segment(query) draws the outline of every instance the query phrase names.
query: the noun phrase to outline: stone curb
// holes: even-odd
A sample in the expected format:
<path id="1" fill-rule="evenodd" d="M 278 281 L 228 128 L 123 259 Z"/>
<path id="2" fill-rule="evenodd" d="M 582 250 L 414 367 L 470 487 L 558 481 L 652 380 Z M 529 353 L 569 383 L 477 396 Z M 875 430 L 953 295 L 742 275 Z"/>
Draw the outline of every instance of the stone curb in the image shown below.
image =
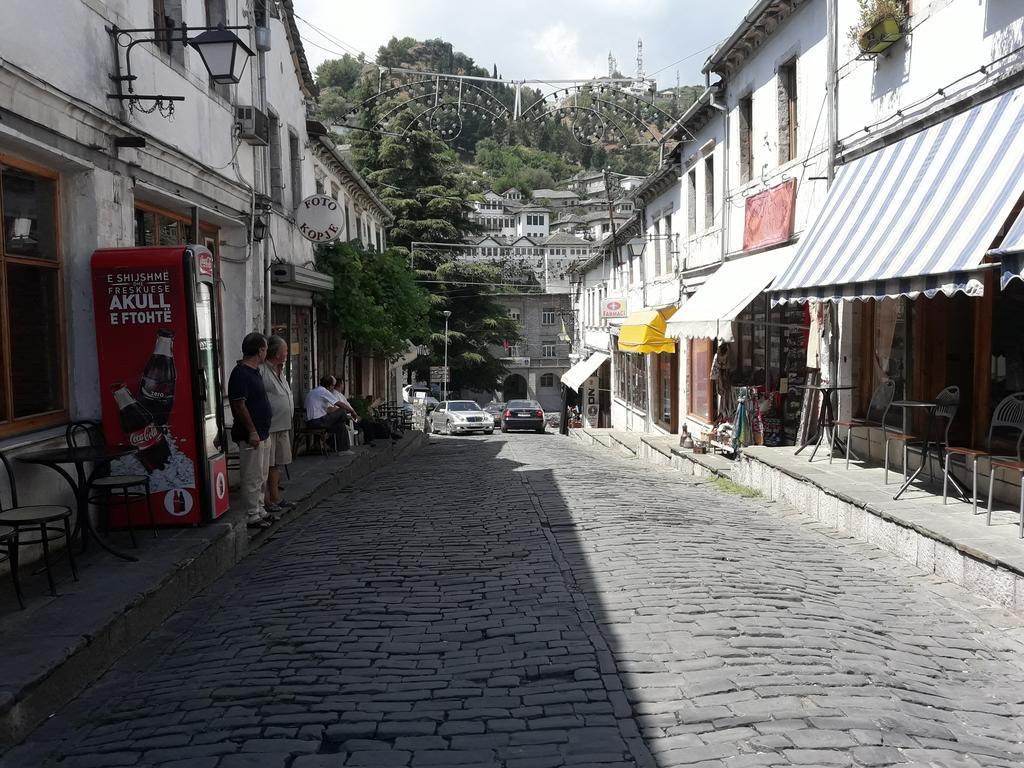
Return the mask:
<path id="1" fill-rule="evenodd" d="M 328 477 L 297 503 L 297 507 L 271 528 L 254 536 L 250 535 L 243 516 L 229 510 L 219 523 L 219 531 L 197 555 L 179 562 L 152 588 L 136 596 L 95 633 L 84 638 L 57 664 L 16 690 L 6 692 L 0 702 L 0 754 L 19 743 L 53 713 L 73 699 L 145 638 L 191 597 L 208 587 L 240 561 L 263 545 L 284 527 L 341 489 L 427 444 L 425 434 L 409 431 L 401 442 L 381 444 L 373 453 L 361 452 L 353 462 Z"/>

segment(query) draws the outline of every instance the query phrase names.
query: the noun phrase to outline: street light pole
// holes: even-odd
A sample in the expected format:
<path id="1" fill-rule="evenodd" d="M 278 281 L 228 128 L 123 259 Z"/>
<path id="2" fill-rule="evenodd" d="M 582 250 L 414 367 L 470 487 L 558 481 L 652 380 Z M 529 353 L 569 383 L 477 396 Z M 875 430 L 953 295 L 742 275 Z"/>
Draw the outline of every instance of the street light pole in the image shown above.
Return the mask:
<path id="1" fill-rule="evenodd" d="M 447 401 L 448 371 L 448 323 L 452 312 L 446 309 L 443 313 L 445 320 L 445 346 L 444 359 L 443 382 L 443 401 Z"/>

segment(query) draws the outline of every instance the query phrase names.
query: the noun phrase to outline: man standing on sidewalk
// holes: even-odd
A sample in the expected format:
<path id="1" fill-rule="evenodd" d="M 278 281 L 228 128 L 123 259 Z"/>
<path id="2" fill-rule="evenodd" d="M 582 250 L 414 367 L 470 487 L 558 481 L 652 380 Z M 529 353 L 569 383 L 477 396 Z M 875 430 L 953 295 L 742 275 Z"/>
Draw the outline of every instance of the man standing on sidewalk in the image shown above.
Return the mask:
<path id="1" fill-rule="evenodd" d="M 247 526 L 251 528 L 266 528 L 270 526 L 269 516 L 263 508 L 263 490 L 268 474 L 270 453 L 268 444 L 271 422 L 271 408 L 259 370 L 267 355 L 267 339 L 263 334 L 254 332 L 246 335 L 242 342 L 242 358 L 236 365 L 229 378 L 228 395 L 233 416 L 231 435 L 239 447 L 240 473 L 241 477 L 239 498 L 246 515 Z"/>
<path id="2" fill-rule="evenodd" d="M 292 461 L 291 446 L 292 435 L 291 430 L 294 407 L 291 387 L 283 372 L 283 368 L 288 356 L 288 347 L 284 339 L 278 336 L 272 336 L 268 339 L 266 360 L 259 369 L 271 408 L 271 418 L 269 440 L 269 468 L 264 497 L 264 508 L 272 515 L 278 515 L 294 507 L 293 503 L 283 499 L 279 486 L 282 471 Z"/>

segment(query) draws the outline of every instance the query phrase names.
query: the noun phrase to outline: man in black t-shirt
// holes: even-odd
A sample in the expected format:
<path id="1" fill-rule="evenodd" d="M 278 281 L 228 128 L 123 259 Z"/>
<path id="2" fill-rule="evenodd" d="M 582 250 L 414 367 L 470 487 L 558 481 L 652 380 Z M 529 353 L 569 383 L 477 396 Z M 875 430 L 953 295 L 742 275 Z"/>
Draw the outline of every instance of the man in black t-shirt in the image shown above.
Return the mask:
<path id="1" fill-rule="evenodd" d="M 267 354 L 267 338 L 260 333 L 253 332 L 246 335 L 242 343 L 243 358 L 237 363 L 229 378 L 228 395 L 234 419 L 231 432 L 232 438 L 239 446 L 240 480 L 239 500 L 246 512 L 247 526 L 258 529 L 269 527 L 271 518 L 263 506 L 263 490 L 269 470 L 269 445 L 266 441 L 269 436 L 271 419 L 271 408 L 259 370 Z"/>

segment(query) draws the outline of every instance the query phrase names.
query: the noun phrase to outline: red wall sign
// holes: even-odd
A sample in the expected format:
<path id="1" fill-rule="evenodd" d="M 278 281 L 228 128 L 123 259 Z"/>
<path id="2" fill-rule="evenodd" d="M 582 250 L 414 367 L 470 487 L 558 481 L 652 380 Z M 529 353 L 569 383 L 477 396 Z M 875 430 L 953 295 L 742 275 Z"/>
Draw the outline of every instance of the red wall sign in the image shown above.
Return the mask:
<path id="1" fill-rule="evenodd" d="M 743 250 L 748 251 L 787 242 L 792 237 L 795 203 L 796 179 L 789 179 L 781 184 L 746 199 Z"/>

